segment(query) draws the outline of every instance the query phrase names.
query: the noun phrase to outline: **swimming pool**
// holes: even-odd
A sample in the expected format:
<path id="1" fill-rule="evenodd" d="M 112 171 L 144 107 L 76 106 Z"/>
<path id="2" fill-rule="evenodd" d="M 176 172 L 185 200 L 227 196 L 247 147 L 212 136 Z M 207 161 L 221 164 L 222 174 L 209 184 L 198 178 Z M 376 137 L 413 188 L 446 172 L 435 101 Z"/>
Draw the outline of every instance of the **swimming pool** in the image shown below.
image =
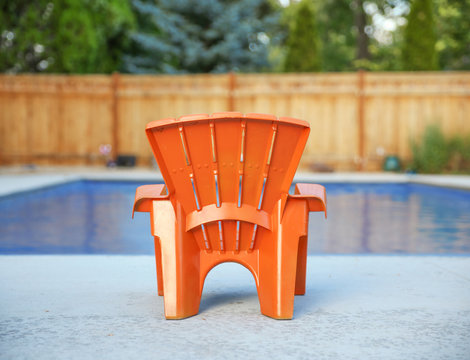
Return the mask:
<path id="1" fill-rule="evenodd" d="M 328 220 L 324 220 L 322 213 L 311 213 L 309 226 L 309 254 L 470 254 L 470 191 L 413 184 L 346 184 L 332 183 L 326 185 L 328 197 Z M 150 232 L 148 213 L 136 213 L 134 220 L 130 219 L 135 188 L 143 183 L 131 182 L 77 181 L 71 183 L 11 196 L 0 198 L 0 254 L 153 254 L 153 242 Z"/>

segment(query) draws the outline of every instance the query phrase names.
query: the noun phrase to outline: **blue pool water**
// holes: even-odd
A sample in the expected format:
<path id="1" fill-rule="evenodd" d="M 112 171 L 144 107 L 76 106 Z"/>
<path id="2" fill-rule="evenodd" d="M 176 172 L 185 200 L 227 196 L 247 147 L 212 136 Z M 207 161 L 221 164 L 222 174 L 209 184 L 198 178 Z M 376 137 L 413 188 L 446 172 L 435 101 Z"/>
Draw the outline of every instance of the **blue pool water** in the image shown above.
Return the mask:
<path id="1" fill-rule="evenodd" d="M 328 217 L 326 221 L 321 213 L 310 214 L 309 235 L 309 253 L 360 254 L 369 253 L 392 254 L 400 253 L 413 254 L 470 254 L 470 191 L 458 190 L 411 184 L 327 184 L 328 202 Z M 136 213 L 134 220 L 130 219 L 135 190 L 140 183 L 124 182 L 81 181 L 18 195 L 0 198 L 0 254 L 153 254 L 153 241 L 150 234 L 149 217 L 148 213 Z"/>

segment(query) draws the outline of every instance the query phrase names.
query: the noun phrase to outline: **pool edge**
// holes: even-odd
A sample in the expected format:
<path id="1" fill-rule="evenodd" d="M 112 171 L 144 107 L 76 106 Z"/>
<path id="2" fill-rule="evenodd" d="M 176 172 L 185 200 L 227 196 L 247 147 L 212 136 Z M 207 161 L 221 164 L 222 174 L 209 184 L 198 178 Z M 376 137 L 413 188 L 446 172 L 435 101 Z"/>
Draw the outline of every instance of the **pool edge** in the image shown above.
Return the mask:
<path id="1" fill-rule="evenodd" d="M 163 177 L 158 171 L 125 171 L 119 170 L 117 171 L 95 172 L 81 172 L 74 174 L 54 173 L 48 173 L 4 174 L 0 176 L 0 198 L 73 182 L 82 180 L 101 181 L 117 181 L 154 182 L 159 183 L 163 182 Z M 323 184 L 332 183 L 353 183 L 372 184 L 383 183 L 418 184 L 466 190 L 470 190 L 470 176 L 464 175 L 427 175 L 384 173 L 306 173 L 298 172 L 294 178 L 293 183 L 306 182 L 311 182 Z"/>

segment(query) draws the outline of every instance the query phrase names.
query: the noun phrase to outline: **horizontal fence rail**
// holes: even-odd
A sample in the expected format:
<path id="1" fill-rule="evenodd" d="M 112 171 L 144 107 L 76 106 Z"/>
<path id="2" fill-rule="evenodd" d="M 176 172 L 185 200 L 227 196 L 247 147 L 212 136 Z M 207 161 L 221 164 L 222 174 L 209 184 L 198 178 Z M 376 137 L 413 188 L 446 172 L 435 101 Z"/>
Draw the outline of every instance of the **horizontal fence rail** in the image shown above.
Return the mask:
<path id="1" fill-rule="evenodd" d="M 470 73 L 373 73 L 360 72 L 335 74 L 243 74 L 158 76 L 110 75 L 63 76 L 59 75 L 0 75 L 0 164 L 61 164 L 66 165 L 103 164 L 107 159 L 99 153 L 100 144 L 112 145 L 112 155 L 135 155 L 139 165 L 152 165 L 152 156 L 144 131 L 146 124 L 153 120 L 190 114 L 235 111 L 246 113 L 268 113 L 307 120 L 311 126 L 311 133 L 300 165 L 305 169 L 320 170 L 378 170 L 385 155 L 397 155 L 405 161 L 410 158 L 410 142 L 419 137 L 428 124 L 439 124 L 446 135 L 470 133 Z"/>

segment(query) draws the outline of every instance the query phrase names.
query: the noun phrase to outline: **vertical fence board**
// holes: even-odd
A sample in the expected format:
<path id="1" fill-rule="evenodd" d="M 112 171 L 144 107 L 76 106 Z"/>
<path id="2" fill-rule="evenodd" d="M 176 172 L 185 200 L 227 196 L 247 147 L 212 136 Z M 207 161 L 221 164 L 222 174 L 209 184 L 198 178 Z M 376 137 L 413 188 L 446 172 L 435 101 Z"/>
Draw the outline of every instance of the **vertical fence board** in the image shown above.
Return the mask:
<path id="1" fill-rule="evenodd" d="M 151 153 L 144 131 L 146 123 L 154 120 L 194 113 L 210 113 L 223 111 L 256 112 L 301 118 L 311 123 L 311 132 L 302 161 L 305 169 L 320 164 L 343 170 L 353 170 L 364 165 L 367 170 L 379 170 L 382 160 L 380 148 L 387 154 L 395 154 L 406 160 L 411 156 L 410 143 L 420 137 L 428 124 L 438 124 L 447 136 L 470 132 L 470 72 L 456 73 L 378 73 L 310 74 L 244 74 L 161 76 L 105 75 L 70 76 L 54 75 L 24 75 L 18 76 L 0 75 L 0 164 L 23 164 L 32 162 L 40 164 L 87 164 L 102 163 L 99 151 L 99 144 L 116 144 L 115 153 L 136 155 L 141 165 L 150 165 Z"/>

